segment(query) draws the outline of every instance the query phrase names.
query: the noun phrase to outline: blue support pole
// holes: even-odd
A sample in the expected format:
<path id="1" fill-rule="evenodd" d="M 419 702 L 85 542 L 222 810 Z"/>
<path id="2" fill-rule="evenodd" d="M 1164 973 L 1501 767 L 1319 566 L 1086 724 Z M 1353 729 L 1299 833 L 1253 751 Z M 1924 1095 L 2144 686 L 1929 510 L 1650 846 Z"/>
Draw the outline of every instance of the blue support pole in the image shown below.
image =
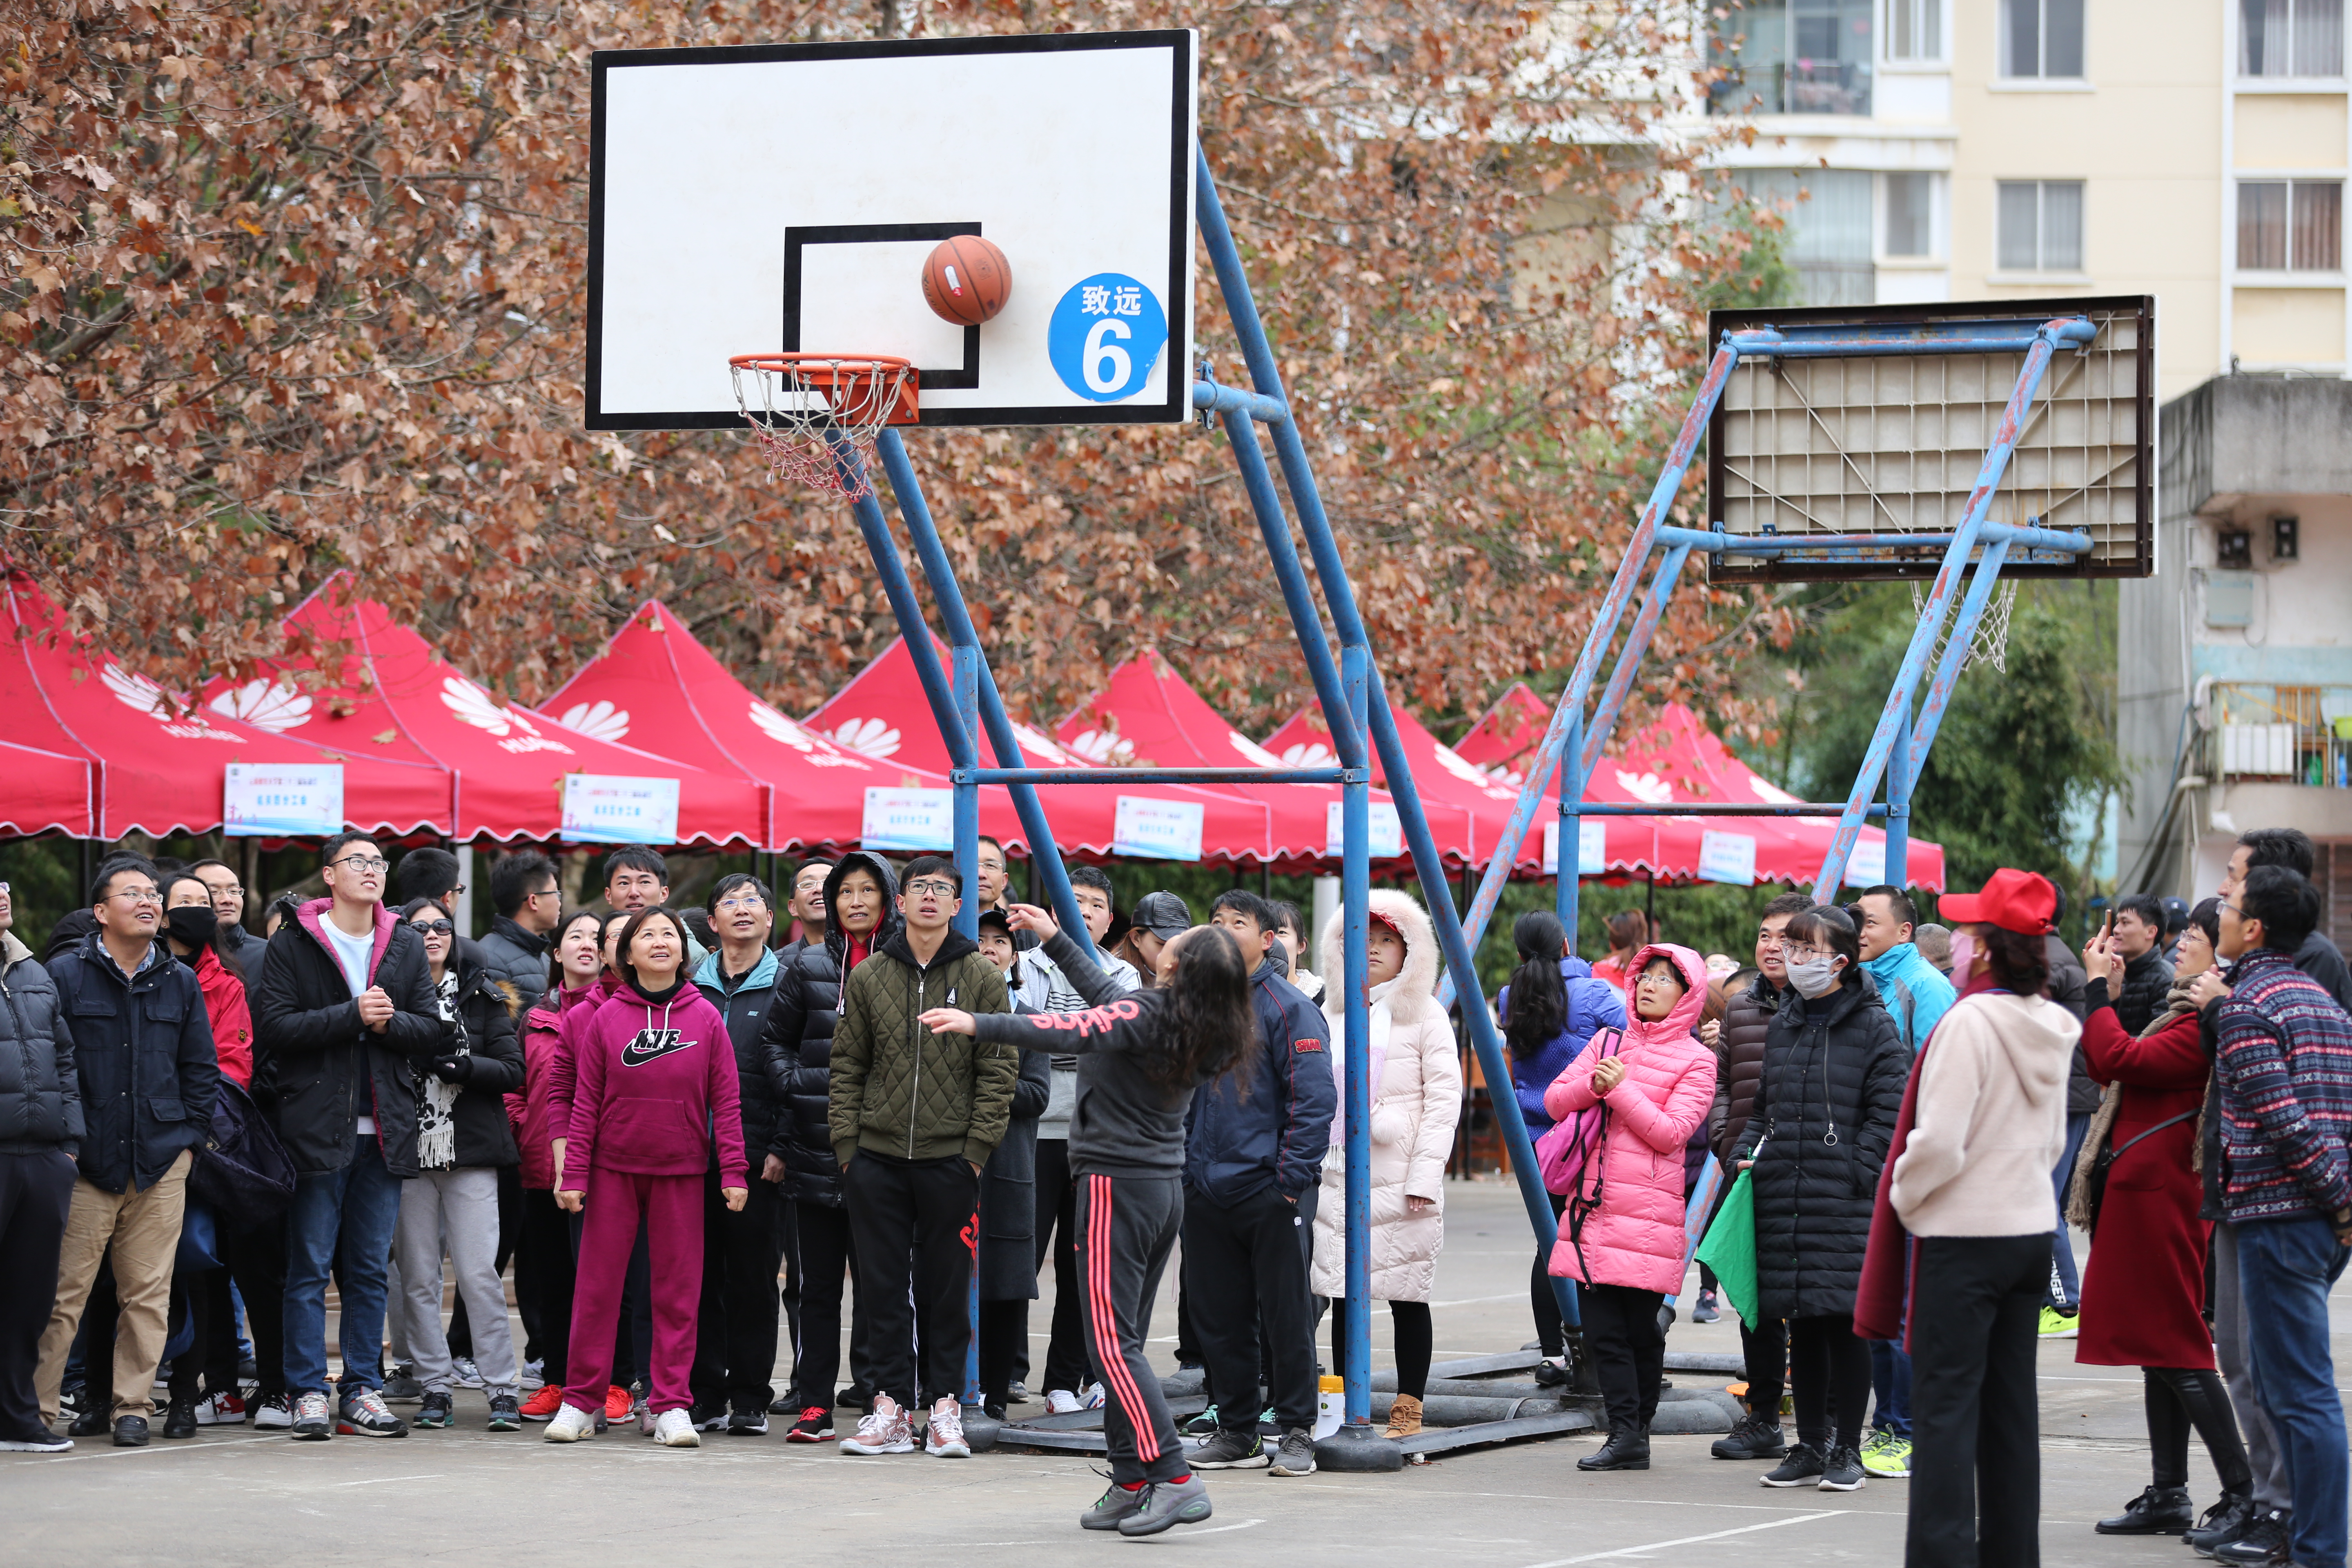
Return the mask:
<path id="1" fill-rule="evenodd" d="M 1366 980 L 1369 910 L 1370 845 L 1369 782 L 1360 780 L 1343 786 L 1343 1001 L 1346 1289 L 1342 1366 L 1348 1426 L 1368 1428 L 1370 1388 L 1370 1023 Z M 1360 736 L 1368 712 L 1370 658 L 1364 647 L 1349 645 L 1341 656 L 1348 715 Z"/>
<path id="2" fill-rule="evenodd" d="M 2037 332 L 2026 357 L 1894 683 L 1836 832 L 1811 892 L 1817 901 L 1834 897 L 1861 827 L 1864 810 L 1875 795 L 1893 746 L 1899 718 L 1908 714 L 1929 653 L 1950 610 L 1977 538 L 2023 427 L 2034 396 L 2060 342 L 2087 341 L 2088 322 L 2053 321 Z M 1957 627 L 1948 654 L 1964 651 Z"/>
<path id="3" fill-rule="evenodd" d="M 955 858 L 961 885 L 960 904 L 954 925 L 964 936 L 976 941 L 980 904 L 977 862 L 979 834 L 979 783 L 953 784 Z M 983 659 L 977 645 L 959 642 L 951 647 L 952 670 L 956 704 L 968 740 L 979 734 L 979 674 Z M 970 758 L 952 758 L 961 770 L 978 766 L 976 743 Z"/>
<path id="4" fill-rule="evenodd" d="M 1582 737 L 1581 771 L 1587 776 L 1600 765 L 1618 717 L 1691 552 L 1687 545 L 1672 545 L 1658 568 L 1606 684 L 1590 726 Z"/>
<path id="5" fill-rule="evenodd" d="M 898 430 L 886 428 L 876 442 L 878 454 L 954 645 L 978 647 L 977 634 Z M 1007 786 L 1059 927 L 1093 957 L 1097 955 L 1090 933 L 1078 909 L 1041 801 L 1031 784 L 1016 782 Z M 1024 758 L 984 658 L 978 668 L 978 706 L 1001 765 L 1021 767 Z M 936 671 L 937 658 L 918 609 L 900 609 L 898 588 L 890 587 L 891 601 L 921 674 L 927 663 Z M 859 503 L 860 528 L 866 528 L 866 510 L 871 508 L 875 527 L 888 540 L 878 505 L 870 497 Z M 906 581 L 893 545 L 889 548 L 886 580 Z M 905 595 L 909 607 L 915 604 L 910 583 Z M 881 566 L 884 552 L 876 550 L 876 560 Z"/>
<path id="6" fill-rule="evenodd" d="M 1886 783 L 1887 808 L 1885 829 L 1884 881 L 1900 889 L 1910 886 L 1907 871 L 1908 816 L 1913 781 L 1911 754 L 1912 720 L 1907 702 L 1898 725 L 1895 745 L 1890 753 Z"/>
<path id="7" fill-rule="evenodd" d="M 1578 810 L 1586 776 L 1582 764 L 1582 716 L 1573 715 L 1565 737 L 1559 775 L 1558 841 L 1556 901 L 1556 913 L 1566 931 L 1569 953 L 1575 953 L 1580 890 L 1580 816 Z"/>

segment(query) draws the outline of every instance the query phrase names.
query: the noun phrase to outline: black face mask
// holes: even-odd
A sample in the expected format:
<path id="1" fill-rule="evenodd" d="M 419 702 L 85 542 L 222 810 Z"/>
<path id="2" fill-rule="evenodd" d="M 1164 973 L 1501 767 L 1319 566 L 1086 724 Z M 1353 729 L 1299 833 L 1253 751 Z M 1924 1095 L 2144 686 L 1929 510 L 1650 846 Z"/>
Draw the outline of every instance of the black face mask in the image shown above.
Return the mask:
<path id="1" fill-rule="evenodd" d="M 209 906 L 184 906 L 169 910 L 165 919 L 171 939 L 191 948 L 209 946 L 215 940 L 218 926 L 218 916 Z"/>

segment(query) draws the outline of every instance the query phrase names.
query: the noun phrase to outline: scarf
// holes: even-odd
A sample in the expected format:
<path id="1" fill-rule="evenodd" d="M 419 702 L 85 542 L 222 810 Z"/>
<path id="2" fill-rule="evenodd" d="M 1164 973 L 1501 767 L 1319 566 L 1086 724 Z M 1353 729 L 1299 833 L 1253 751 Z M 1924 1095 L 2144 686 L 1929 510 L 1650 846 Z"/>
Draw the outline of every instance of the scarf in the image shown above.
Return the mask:
<path id="1" fill-rule="evenodd" d="M 417 1155 L 419 1169 L 447 1170 L 456 1164 L 456 1129 L 453 1111 L 462 1086 L 443 1080 L 424 1065 L 415 1069 L 418 1096 Z M 453 964 L 446 971 L 435 991 L 441 1018 L 452 1026 L 452 1046 L 441 1058 L 469 1056 L 469 1044 L 462 1017 L 457 1006 L 458 976 Z"/>

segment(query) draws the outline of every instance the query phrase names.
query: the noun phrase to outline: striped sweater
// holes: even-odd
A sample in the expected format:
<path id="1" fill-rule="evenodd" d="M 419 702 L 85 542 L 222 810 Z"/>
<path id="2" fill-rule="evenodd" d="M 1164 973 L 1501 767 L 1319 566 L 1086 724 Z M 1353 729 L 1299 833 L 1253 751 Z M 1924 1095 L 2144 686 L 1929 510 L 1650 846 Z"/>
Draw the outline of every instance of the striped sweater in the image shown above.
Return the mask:
<path id="1" fill-rule="evenodd" d="M 2266 948 L 2244 954 L 2229 973 L 2232 994 L 2216 1005 L 2217 1074 L 2220 1080 L 2226 1181 L 2224 1206 L 2231 1222 L 2324 1217 L 2352 1205 L 2352 1160 L 2347 1160 L 2346 1139 L 2352 1131 L 2352 1018 L 2284 952 Z"/>

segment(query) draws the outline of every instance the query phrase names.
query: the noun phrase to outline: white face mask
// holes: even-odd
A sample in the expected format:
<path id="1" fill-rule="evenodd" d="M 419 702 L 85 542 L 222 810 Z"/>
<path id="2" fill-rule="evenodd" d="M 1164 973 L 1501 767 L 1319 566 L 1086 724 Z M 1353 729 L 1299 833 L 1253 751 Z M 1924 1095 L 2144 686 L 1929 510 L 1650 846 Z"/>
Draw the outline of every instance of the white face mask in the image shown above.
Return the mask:
<path id="1" fill-rule="evenodd" d="M 1801 995 L 1810 1000 L 1826 995 L 1839 984 L 1840 961 L 1834 956 L 1824 955 L 1806 962 L 1787 963 L 1786 970 L 1790 980 Z"/>
<path id="2" fill-rule="evenodd" d="M 1957 930 L 1952 932 L 1950 953 L 1951 965 L 1949 979 L 1956 988 L 1964 986 L 1969 981 L 1978 955 L 1976 942 L 1971 931 Z"/>

